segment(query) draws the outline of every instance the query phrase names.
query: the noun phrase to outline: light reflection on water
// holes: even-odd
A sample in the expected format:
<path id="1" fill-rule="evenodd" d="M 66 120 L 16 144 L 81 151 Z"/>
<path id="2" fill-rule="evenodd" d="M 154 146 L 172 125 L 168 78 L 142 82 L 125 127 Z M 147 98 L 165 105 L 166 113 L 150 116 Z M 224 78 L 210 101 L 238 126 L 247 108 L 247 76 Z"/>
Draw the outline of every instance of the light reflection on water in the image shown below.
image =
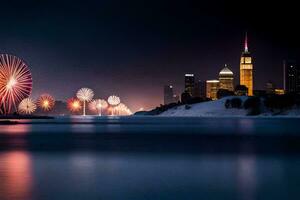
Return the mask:
<path id="1" fill-rule="evenodd" d="M 32 127 L 31 124 L 15 124 L 11 125 L 1 125 L 0 128 L 0 135 L 1 133 L 3 134 L 7 134 L 20 135 L 29 133 L 32 131 Z"/>
<path id="2" fill-rule="evenodd" d="M 97 134 L 106 133 L 145 133 L 158 134 L 162 133 L 229 134 L 265 134 L 269 135 L 282 134 L 297 134 L 300 129 L 299 119 L 219 118 L 146 118 L 88 117 L 84 118 L 80 117 L 68 118 L 64 117 L 52 120 L 28 120 L 16 125 L 0 125 L 0 135 L 10 136 L 35 133 L 35 135 L 20 141 L 29 142 L 20 150 L 0 151 L 0 200 L 24 200 L 87 199 L 91 200 L 108 199 L 173 199 L 240 199 L 244 200 L 259 199 L 288 199 L 285 197 L 297 197 L 300 180 L 300 160 L 297 153 L 293 154 L 260 154 L 252 151 L 256 143 L 235 143 L 234 153 L 227 153 L 213 150 L 211 154 L 201 150 L 217 149 L 224 143 L 215 143 L 213 147 L 209 144 L 199 143 L 200 144 L 209 146 L 196 151 L 181 152 L 182 148 L 177 151 L 166 151 L 172 145 L 166 145 L 166 140 L 156 140 L 163 146 L 156 146 L 159 151 L 153 151 L 154 147 L 153 141 L 145 142 L 147 150 L 138 147 L 129 149 L 136 143 L 129 140 L 123 148 L 119 148 L 123 139 L 117 143 L 113 140 L 104 139 L 97 143 L 88 143 L 95 138 L 91 137 L 87 144 L 88 149 L 61 148 L 57 150 L 55 145 L 52 149 L 52 143 L 69 142 L 63 133 L 91 133 Z M 75 147 L 80 146 L 83 141 L 80 136 L 79 139 L 68 144 L 70 146 L 75 143 Z M 227 142 L 224 149 L 233 147 L 231 137 Z M 251 154 L 243 154 L 240 149 L 250 149 Z M 43 151 L 39 151 L 44 144 L 49 145 Z M 25 151 L 31 147 L 38 148 L 33 151 Z M 44 137 L 37 137 L 45 133 L 52 133 Z M 180 145 L 181 141 L 171 140 Z M 276 152 L 277 147 L 273 147 L 272 152 Z M 97 149 L 98 145 L 105 146 Z M 9 137 L 2 137 L 9 141 Z M 92 149 L 90 145 L 96 146 Z M 108 147 L 103 144 L 108 143 Z"/>
<path id="3" fill-rule="evenodd" d="M 87 199 L 91 200 L 96 199 L 198 199 L 240 199 L 246 200 L 255 199 L 283 199 L 287 195 L 292 196 L 297 194 L 300 179 L 298 171 L 300 164 L 300 159 L 295 157 L 284 157 L 241 155 L 181 155 L 177 154 L 167 155 L 130 153 L 110 154 L 95 152 L 62 152 L 58 153 L 13 151 L 0 153 L 0 199 L 8 200 L 39 199 L 47 200 L 60 199 Z"/>
<path id="4" fill-rule="evenodd" d="M 3 200 L 15 199 L 19 200 L 24 199 L 30 199 L 32 190 L 32 184 L 33 180 L 32 173 L 33 168 L 31 159 L 30 155 L 26 152 L 20 151 L 12 151 L 14 152 L 0 153 L 0 199 Z"/>
<path id="5" fill-rule="evenodd" d="M 8 134 L 17 133 L 21 134 L 32 133 L 40 133 L 44 132 L 53 133 L 61 132 L 70 133 L 107 133 L 125 132 L 139 133 L 142 129 L 144 133 L 180 133 L 185 132 L 201 134 L 210 134 L 214 133 L 229 134 L 258 134 L 283 134 L 287 133 L 298 134 L 298 130 L 300 129 L 300 118 L 227 118 L 198 118 L 188 117 L 184 118 L 150 117 L 102 117 L 88 116 L 84 117 L 79 116 L 75 117 L 58 117 L 55 119 L 49 119 L 17 120 L 21 124 L 13 125 L 0 125 L 0 134 Z"/>

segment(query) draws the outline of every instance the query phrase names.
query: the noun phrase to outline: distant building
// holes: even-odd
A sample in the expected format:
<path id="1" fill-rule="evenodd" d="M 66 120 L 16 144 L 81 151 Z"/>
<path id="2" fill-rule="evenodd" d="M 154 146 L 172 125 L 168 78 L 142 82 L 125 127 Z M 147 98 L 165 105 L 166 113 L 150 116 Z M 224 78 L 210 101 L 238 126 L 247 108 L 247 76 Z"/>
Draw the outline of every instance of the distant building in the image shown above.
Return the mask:
<path id="1" fill-rule="evenodd" d="M 217 94 L 219 87 L 219 80 L 207 80 L 206 83 L 206 97 L 212 99 L 212 100 L 216 100 L 217 98 Z"/>
<path id="2" fill-rule="evenodd" d="M 189 93 L 191 97 L 192 96 L 193 96 L 195 84 L 195 79 L 194 74 L 185 74 L 185 91 Z"/>
<path id="3" fill-rule="evenodd" d="M 276 88 L 275 91 L 276 96 L 277 95 L 281 95 L 285 94 L 284 90 L 282 89 L 280 89 Z"/>
<path id="4" fill-rule="evenodd" d="M 247 35 L 246 33 L 244 48 L 244 52 L 243 50 L 240 62 L 240 85 L 245 85 L 248 89 L 248 95 L 251 96 L 253 95 L 253 64 L 251 55 L 248 49 L 248 40 Z"/>
<path id="5" fill-rule="evenodd" d="M 174 98 L 173 87 L 172 85 L 165 85 L 164 88 L 164 105 L 166 105 L 174 102 Z"/>
<path id="6" fill-rule="evenodd" d="M 180 101 L 180 99 L 179 95 L 174 94 L 173 97 L 173 101 L 176 103 Z"/>
<path id="7" fill-rule="evenodd" d="M 234 77 L 233 72 L 228 68 L 226 64 L 225 63 L 225 67 L 219 72 L 219 79 L 220 85 L 220 89 L 222 89 L 230 91 L 234 91 L 234 82 L 233 84 Z"/>
<path id="8" fill-rule="evenodd" d="M 273 82 L 270 81 L 266 83 L 266 94 L 275 94 L 275 87 Z"/>
<path id="9" fill-rule="evenodd" d="M 193 98 L 194 97 L 206 98 L 206 81 L 199 80 L 195 82 L 194 90 L 193 94 Z"/>
<path id="10" fill-rule="evenodd" d="M 300 71 L 299 67 L 295 61 L 287 60 L 288 61 L 284 61 L 283 65 L 284 77 L 283 76 L 284 82 L 284 89 L 285 93 L 300 93 Z"/>

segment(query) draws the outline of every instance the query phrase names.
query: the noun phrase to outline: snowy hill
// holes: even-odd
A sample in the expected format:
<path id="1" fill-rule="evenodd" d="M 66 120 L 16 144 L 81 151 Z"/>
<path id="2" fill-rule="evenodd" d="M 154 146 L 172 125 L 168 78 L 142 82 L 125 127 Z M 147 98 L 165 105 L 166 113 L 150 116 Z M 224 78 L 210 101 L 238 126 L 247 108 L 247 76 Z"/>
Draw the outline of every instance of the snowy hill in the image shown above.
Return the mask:
<path id="1" fill-rule="evenodd" d="M 211 101 L 205 102 L 189 105 L 191 107 L 187 109 L 185 105 L 184 105 L 170 109 L 160 114 L 160 116 L 201 116 L 205 117 L 218 116 L 246 116 L 248 112 L 248 111 L 242 108 L 243 109 L 238 109 L 234 108 L 226 109 L 224 105 L 225 105 L 225 100 L 235 98 L 232 96 L 228 97 L 225 97 L 221 99 L 215 101 Z M 244 102 L 248 97 L 244 96 L 240 96 L 242 97 L 237 97 L 239 98 Z"/>

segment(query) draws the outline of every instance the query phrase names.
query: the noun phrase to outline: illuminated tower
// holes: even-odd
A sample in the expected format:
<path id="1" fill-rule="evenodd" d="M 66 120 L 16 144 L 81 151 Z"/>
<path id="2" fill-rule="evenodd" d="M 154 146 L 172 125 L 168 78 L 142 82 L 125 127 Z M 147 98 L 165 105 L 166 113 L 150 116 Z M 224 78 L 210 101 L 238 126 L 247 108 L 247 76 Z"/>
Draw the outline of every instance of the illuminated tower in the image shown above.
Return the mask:
<path id="1" fill-rule="evenodd" d="M 207 80 L 206 83 L 206 97 L 211 99 L 213 100 L 217 100 L 217 93 L 219 89 L 219 80 Z"/>
<path id="2" fill-rule="evenodd" d="M 253 65 L 251 55 L 249 51 L 248 50 L 248 42 L 247 35 L 246 33 L 244 50 L 242 53 L 240 64 L 240 85 L 245 85 L 248 89 L 248 95 L 251 96 L 253 95 Z"/>
<path id="3" fill-rule="evenodd" d="M 220 71 L 219 75 L 220 89 L 224 89 L 230 91 L 234 91 L 234 85 L 233 81 L 234 77 L 233 72 L 228 68 L 226 64 L 225 63 L 225 67 Z"/>

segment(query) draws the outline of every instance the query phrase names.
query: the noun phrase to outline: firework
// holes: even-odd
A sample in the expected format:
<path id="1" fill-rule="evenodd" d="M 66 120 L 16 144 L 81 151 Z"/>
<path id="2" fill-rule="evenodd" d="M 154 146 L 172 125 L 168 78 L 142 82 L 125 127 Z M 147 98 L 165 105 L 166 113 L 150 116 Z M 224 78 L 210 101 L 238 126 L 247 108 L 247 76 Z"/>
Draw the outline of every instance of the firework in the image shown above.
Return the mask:
<path id="1" fill-rule="evenodd" d="M 21 101 L 23 99 L 27 98 L 31 94 L 32 86 L 32 77 L 28 67 L 22 60 L 14 56 L 5 54 L 1 54 L 0 57 L 0 113 L 7 114 L 11 113 L 13 108 L 17 111 L 17 106 Z"/>
<path id="2" fill-rule="evenodd" d="M 120 102 L 120 98 L 117 96 L 113 95 L 108 98 L 108 103 L 113 106 L 117 106 Z"/>
<path id="3" fill-rule="evenodd" d="M 53 108 L 55 104 L 55 100 L 51 95 L 47 94 L 44 94 L 42 95 L 38 98 L 37 103 L 38 107 L 40 108 L 44 111 L 49 111 Z"/>
<path id="4" fill-rule="evenodd" d="M 115 108 L 118 113 L 118 115 L 131 115 L 132 113 L 130 110 L 125 104 L 121 103 L 119 105 L 115 107 Z"/>
<path id="5" fill-rule="evenodd" d="M 99 115 L 100 116 L 101 116 L 102 110 L 103 109 L 107 108 L 108 105 L 106 101 L 102 99 L 98 99 L 91 101 L 89 104 L 89 109 L 92 111 L 94 111 L 98 113 Z"/>
<path id="6" fill-rule="evenodd" d="M 34 102 L 29 98 L 26 98 L 22 100 L 19 105 L 18 108 L 19 113 L 24 114 L 32 114 L 36 109 L 37 108 Z"/>
<path id="7" fill-rule="evenodd" d="M 120 105 L 120 98 L 117 96 L 113 95 L 108 98 L 108 102 L 112 107 L 112 115 L 114 115 L 115 108 L 119 103 Z"/>
<path id="8" fill-rule="evenodd" d="M 67 105 L 68 109 L 72 112 L 76 112 L 80 111 L 82 107 L 81 102 L 79 99 L 75 98 L 70 98 L 72 99 L 67 100 Z"/>
<path id="9" fill-rule="evenodd" d="M 79 100 L 83 101 L 83 116 L 87 115 L 86 114 L 85 109 L 86 105 L 85 107 L 86 102 L 90 102 L 92 99 L 94 95 L 93 91 L 91 89 L 87 88 L 83 88 L 79 89 L 76 95 Z"/>

